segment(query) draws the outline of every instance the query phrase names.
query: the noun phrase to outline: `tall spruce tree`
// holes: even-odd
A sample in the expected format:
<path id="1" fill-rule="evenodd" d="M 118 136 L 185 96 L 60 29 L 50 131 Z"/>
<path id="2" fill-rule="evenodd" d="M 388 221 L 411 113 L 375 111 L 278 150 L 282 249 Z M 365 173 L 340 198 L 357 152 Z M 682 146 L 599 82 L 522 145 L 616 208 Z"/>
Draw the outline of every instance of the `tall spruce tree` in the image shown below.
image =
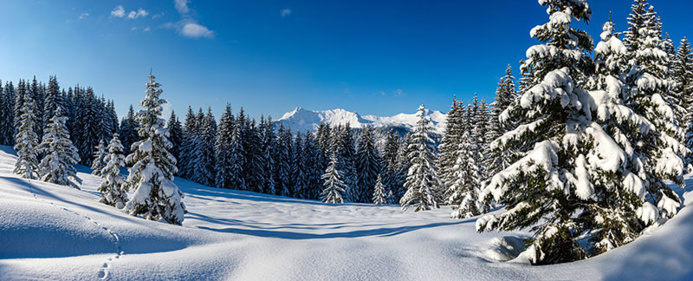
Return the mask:
<path id="1" fill-rule="evenodd" d="M 163 109 L 162 105 L 167 102 L 160 98 L 162 91 L 154 76 L 149 74 L 149 82 L 145 85 L 146 91 L 146 96 L 139 104 L 144 108 L 136 114 L 136 119 L 140 125 L 138 132 L 140 139 L 132 145 L 132 153 L 126 157 L 126 161 L 132 164 L 126 183 L 129 188 L 134 188 L 133 196 L 124 209 L 130 214 L 134 216 L 140 215 L 149 220 L 163 220 L 171 224 L 181 225 L 186 211 L 182 200 L 184 195 L 178 188 L 173 181 L 176 170 L 176 160 L 168 151 L 172 145 L 168 139 L 168 132 L 165 127 L 165 120 L 161 118 Z"/>
<path id="2" fill-rule="evenodd" d="M 27 179 L 38 179 L 40 175 L 38 163 L 39 165 L 38 157 L 39 149 L 38 138 L 33 129 L 36 118 L 34 114 L 35 108 L 32 95 L 22 94 L 23 99 L 21 113 L 18 119 L 19 124 L 15 138 L 16 143 L 14 148 L 17 152 L 17 161 L 15 165 L 14 173 L 18 174 Z"/>
<path id="3" fill-rule="evenodd" d="M 262 192 L 269 194 L 276 194 L 276 189 L 275 170 L 276 164 L 275 160 L 276 148 L 275 149 L 276 142 L 276 138 L 271 116 L 270 118 L 269 116 L 263 126 L 261 121 L 261 138 L 262 146 L 263 170 L 263 177 Z"/>
<path id="4" fill-rule="evenodd" d="M 372 202 L 376 205 L 383 205 L 387 203 L 386 200 L 386 196 L 384 184 L 383 184 L 381 175 L 379 174 L 378 174 L 374 188 L 374 194 L 373 192 Z"/>
<path id="5" fill-rule="evenodd" d="M 591 125 L 589 112 L 584 112 L 579 97 L 588 95 L 582 87 L 586 76 L 591 74 L 591 59 L 587 54 L 594 44 L 587 33 L 571 27 L 573 19 L 589 22 L 592 13 L 586 0 L 540 0 L 539 4 L 546 6 L 550 19 L 548 23 L 532 28 L 530 35 L 543 43 L 529 48 L 522 70 L 541 83 L 525 89 L 520 98 L 514 101 L 501 117 L 501 122 L 516 121 L 519 126 L 494 142 L 493 146 L 505 150 L 519 151 L 525 156 L 494 176 L 482 194 L 492 194 L 495 200 L 506 206 L 505 212 L 495 215 L 487 215 L 477 221 L 477 229 L 481 231 L 494 229 L 509 230 L 530 227 L 534 232 L 533 241 L 527 251 L 533 264 L 547 264 L 577 260 L 585 257 L 585 251 L 577 242 L 578 236 L 583 232 L 580 212 L 593 196 L 594 179 L 599 172 L 610 169 L 594 165 L 594 170 L 587 171 L 586 154 L 592 164 L 601 159 L 596 151 L 611 143 L 600 140 L 591 145 L 586 140 L 591 137 L 604 135 L 600 127 Z"/>
<path id="6" fill-rule="evenodd" d="M 323 184 L 324 188 L 321 194 L 321 200 L 326 203 L 333 204 L 340 204 L 344 202 L 342 194 L 345 192 L 345 185 L 341 178 L 341 173 L 338 169 L 339 163 L 338 165 L 339 159 L 335 153 L 333 153 L 330 158 L 330 162 L 323 175 L 322 176 Z"/>
<path id="7" fill-rule="evenodd" d="M 439 152 L 439 156 L 437 165 L 439 169 L 439 176 L 446 190 L 444 204 L 449 204 L 451 195 L 455 192 L 455 186 L 457 169 L 456 164 L 460 154 L 464 152 L 460 147 L 462 139 L 465 116 L 465 112 L 463 107 L 463 103 L 454 98 L 450 110 L 446 116 L 446 128 L 441 142 L 438 148 Z"/>
<path id="8" fill-rule="evenodd" d="M 103 140 L 99 142 L 94 151 L 93 160 L 91 168 L 92 170 L 92 174 L 95 175 L 100 176 L 101 171 L 106 164 L 106 157 L 108 154 L 106 145 L 105 145 Z"/>
<path id="9" fill-rule="evenodd" d="M 124 147 L 125 148 L 124 153 L 127 154 L 130 152 L 130 148 L 133 143 L 139 140 L 139 135 L 138 137 L 137 129 L 139 126 L 135 118 L 135 113 L 132 105 L 130 105 L 128 112 L 125 118 L 121 122 L 120 129 L 118 133 L 120 137 L 120 140 Z"/>
<path id="10" fill-rule="evenodd" d="M 169 132 L 170 137 L 169 138 L 172 144 L 171 153 L 176 159 L 180 159 L 180 153 L 183 142 L 183 132 L 182 125 L 180 121 L 173 110 L 167 124 L 167 128 Z"/>
<path id="11" fill-rule="evenodd" d="M 62 116 L 61 108 L 58 106 L 54 111 L 53 117 L 46 126 L 40 148 L 45 155 L 40 164 L 41 180 L 59 185 L 70 186 L 79 189 L 77 183 L 81 184 L 82 180 L 77 176 L 75 166 L 80 160 L 77 149 L 72 143 L 66 125 L 66 117 Z"/>
<path id="12" fill-rule="evenodd" d="M 624 42 L 627 49 L 628 68 L 625 83 L 628 94 L 625 99 L 625 105 L 652 123 L 650 130 L 655 131 L 654 135 L 641 133 L 630 140 L 635 144 L 640 156 L 637 160 L 644 168 L 640 175 L 647 184 L 647 202 L 643 203 L 642 210 L 657 206 L 657 214 L 652 215 L 648 220 L 652 222 L 673 216 L 680 205 L 681 200 L 669 187 L 664 181 L 666 178 L 682 185 L 683 162 L 680 157 L 689 152 L 680 142 L 684 139 L 684 130 L 678 126 L 676 112 L 681 110 L 677 104 L 672 101 L 671 83 L 669 75 L 670 55 L 663 49 L 661 29 L 661 23 L 653 7 L 645 0 L 635 0 L 628 22 L 629 26 Z"/>
<path id="13" fill-rule="evenodd" d="M 104 179 L 97 191 L 102 192 L 100 202 L 120 209 L 124 207 L 127 201 L 127 185 L 125 185 L 125 178 L 121 173 L 120 169 L 125 166 L 125 157 L 123 153 L 124 149 L 120 141 L 117 132 L 109 143 L 107 149 L 108 149 L 108 153 L 105 158 L 105 165 L 98 174 Z"/>
<path id="14" fill-rule="evenodd" d="M 382 160 L 379 152 L 376 147 L 372 126 L 368 125 L 362 128 L 360 137 L 356 147 L 356 157 L 355 166 L 357 173 L 357 181 L 355 193 L 355 201 L 363 203 L 371 202 L 374 192 L 373 188 L 380 173 L 382 168 L 381 163 Z"/>
<path id="15" fill-rule="evenodd" d="M 411 165 L 404 185 L 408 190 L 401 199 L 400 204 L 404 210 L 414 206 L 415 211 L 430 210 L 434 208 L 439 208 L 439 204 L 442 200 L 442 183 L 438 177 L 437 172 L 437 168 L 435 164 L 436 156 L 432 140 L 429 135 L 429 126 L 430 122 L 425 116 L 425 108 L 422 104 L 417 111 L 418 120 L 415 129 L 409 148 L 408 160 Z"/>
<path id="16" fill-rule="evenodd" d="M 688 111 L 688 115 L 684 118 L 682 126 L 686 129 L 685 140 L 686 147 L 693 150 L 693 52 L 690 44 L 687 38 L 684 37 L 681 41 L 674 60 L 672 64 L 673 68 L 673 72 L 672 76 L 676 81 L 674 91 L 682 98 L 684 105 Z M 686 163 L 689 164 L 693 161 L 693 154 L 688 154 L 686 158 Z"/>

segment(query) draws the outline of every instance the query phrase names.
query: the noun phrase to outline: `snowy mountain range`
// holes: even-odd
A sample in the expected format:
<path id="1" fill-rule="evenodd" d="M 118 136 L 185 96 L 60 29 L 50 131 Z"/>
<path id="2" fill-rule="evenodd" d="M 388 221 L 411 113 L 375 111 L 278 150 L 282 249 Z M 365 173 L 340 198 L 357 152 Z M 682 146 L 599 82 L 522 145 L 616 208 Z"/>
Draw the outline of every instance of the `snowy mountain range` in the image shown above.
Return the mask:
<path id="1" fill-rule="evenodd" d="M 386 128 L 403 129 L 409 132 L 414 127 L 418 119 L 415 113 L 410 114 L 402 113 L 388 117 L 383 117 L 372 115 L 363 115 L 342 109 L 335 109 L 323 111 L 313 111 L 298 107 L 292 111 L 285 113 L 277 122 L 294 131 L 306 132 L 307 131 L 315 131 L 322 122 L 333 126 L 349 124 L 353 128 L 360 128 L 367 125 L 371 125 L 375 128 Z M 426 118 L 431 121 L 431 129 L 438 134 L 442 134 L 445 128 L 446 120 L 446 114 L 439 112 L 426 109 Z"/>

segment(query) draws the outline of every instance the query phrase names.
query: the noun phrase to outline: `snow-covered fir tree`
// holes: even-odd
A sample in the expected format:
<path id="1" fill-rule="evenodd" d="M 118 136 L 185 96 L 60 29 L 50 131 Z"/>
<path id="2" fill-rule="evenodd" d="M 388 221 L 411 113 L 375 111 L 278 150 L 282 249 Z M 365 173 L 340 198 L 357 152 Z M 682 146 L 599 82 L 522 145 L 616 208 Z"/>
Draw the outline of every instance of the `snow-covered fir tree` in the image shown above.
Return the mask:
<path id="1" fill-rule="evenodd" d="M 693 53 L 690 42 L 684 37 L 681 41 L 676 53 L 676 56 L 672 63 L 672 76 L 675 80 L 674 92 L 678 95 L 682 97 L 682 101 L 688 112 L 688 114 L 683 120 L 682 127 L 686 130 L 685 135 L 685 143 L 688 149 L 693 149 Z M 693 160 L 693 155 L 688 154 L 686 158 L 686 164 L 690 164 Z"/>
<path id="2" fill-rule="evenodd" d="M 399 201 L 404 192 L 395 197 L 395 192 L 403 189 L 404 182 L 406 178 L 405 171 L 402 170 L 399 162 L 400 140 L 401 142 L 399 135 L 390 129 L 385 138 L 385 143 L 382 154 L 384 167 L 383 170 L 383 183 L 393 196 L 389 198 L 393 204 Z"/>
<path id="3" fill-rule="evenodd" d="M 15 144 L 14 148 L 17 152 L 17 161 L 15 165 L 14 173 L 20 175 L 24 178 L 31 179 L 38 179 L 40 174 L 39 171 L 39 165 L 38 156 L 39 150 L 38 137 L 33 129 L 36 118 L 34 114 L 35 108 L 32 96 L 27 94 L 21 94 L 23 99 L 21 112 L 18 119 L 19 124 L 15 138 Z"/>
<path id="4" fill-rule="evenodd" d="M 14 112 L 15 102 L 15 89 L 13 84 L 11 81 L 6 83 L 4 88 L 3 88 L 1 101 L 2 107 L 2 116 L 0 116 L 0 137 L 3 145 L 7 145 L 14 146 L 15 126 L 15 118 L 18 118 L 20 116 L 15 116 Z"/>
<path id="5" fill-rule="evenodd" d="M 241 176 L 242 168 L 239 162 L 235 160 L 239 157 L 241 144 L 240 141 L 240 131 L 238 130 L 231 111 L 231 106 L 227 103 L 225 110 L 220 119 L 215 147 L 216 173 L 215 186 L 219 188 L 231 188 L 244 190 L 245 186 L 242 182 Z"/>
<path id="6" fill-rule="evenodd" d="M 387 204 L 386 200 L 386 196 L 384 184 L 383 184 L 381 175 L 379 173 L 376 180 L 376 183 L 373 189 L 374 190 L 373 194 L 372 201 L 375 205 L 382 205 Z"/>
<path id="7" fill-rule="evenodd" d="M 509 129 L 513 128 L 515 124 L 501 124 L 499 119 L 503 111 L 513 102 L 516 97 L 516 89 L 511 67 L 506 68 L 506 74 L 499 82 L 495 96 L 495 101 L 491 104 L 491 108 L 489 113 L 488 130 L 485 137 L 487 144 L 500 137 Z M 509 166 L 513 155 L 512 151 L 500 151 L 491 149 L 489 145 L 485 145 L 485 151 L 486 157 L 485 164 L 488 169 L 488 174 L 492 175 Z"/>
<path id="8" fill-rule="evenodd" d="M 195 144 L 192 151 L 194 156 L 192 166 L 192 171 L 191 180 L 203 185 L 208 186 L 214 185 L 216 172 L 215 169 L 215 151 L 214 147 L 216 142 L 217 126 L 216 121 L 211 111 L 209 107 L 206 116 L 200 108 L 197 115 L 197 120 L 199 128 L 198 135 L 195 139 Z"/>
<path id="9" fill-rule="evenodd" d="M 641 158 L 637 160 L 645 164 L 643 179 L 647 182 L 648 200 L 642 208 L 647 209 L 652 205 L 657 206 L 658 214 L 652 214 L 648 220 L 655 221 L 659 218 L 673 217 L 680 205 L 680 200 L 664 181 L 666 179 L 682 184 L 683 163 L 681 157 L 689 152 L 680 142 L 684 137 L 684 130 L 678 126 L 676 112 L 683 110 L 672 101 L 671 85 L 669 76 L 670 56 L 663 48 L 661 41 L 661 23 L 653 7 L 645 0 L 636 0 L 628 21 L 629 26 L 624 43 L 627 49 L 628 69 L 625 85 L 629 92 L 626 98 L 626 105 L 655 125 L 651 129 L 659 133 L 659 139 L 653 136 L 649 138 L 641 133 L 633 140 L 644 141 L 638 148 Z"/>
<path id="10" fill-rule="evenodd" d="M 171 141 L 172 145 L 171 153 L 176 159 L 180 159 L 180 151 L 183 144 L 183 130 L 182 125 L 180 121 L 176 115 L 173 110 L 167 124 L 167 128 L 169 131 L 170 138 L 168 139 Z"/>
<path id="11" fill-rule="evenodd" d="M 331 129 L 331 150 L 337 153 L 338 163 L 337 169 L 340 171 L 341 178 L 345 185 L 345 192 L 344 196 L 346 201 L 355 201 L 356 194 L 355 189 L 357 181 L 357 174 L 355 164 L 355 147 L 352 134 L 353 133 L 349 123 L 345 125 L 341 125 Z"/>
<path id="12" fill-rule="evenodd" d="M 127 201 L 127 187 L 125 184 L 125 178 L 121 173 L 121 168 L 125 166 L 125 157 L 123 153 L 124 149 L 120 141 L 117 132 L 107 146 L 108 152 L 104 159 L 105 165 L 98 174 L 104 179 L 97 191 L 102 192 L 100 202 L 120 209 L 124 207 Z"/>
<path id="13" fill-rule="evenodd" d="M 162 105 L 167 102 L 160 98 L 162 91 L 154 76 L 149 74 L 149 82 L 145 85 L 146 91 L 146 96 L 139 104 L 144 108 L 136 114 L 136 119 L 140 125 L 138 129 L 140 140 L 132 144 L 132 152 L 125 160 L 133 166 L 129 168 L 129 175 L 126 182 L 128 188 L 134 188 L 134 193 L 132 198 L 125 207 L 126 212 L 134 216 L 140 215 L 149 220 L 163 220 L 171 224 L 182 224 L 186 210 L 183 201 L 183 194 L 178 188 L 173 181 L 176 170 L 176 160 L 168 151 L 171 146 L 165 126 L 165 121 L 161 117 L 163 109 Z"/>
<path id="14" fill-rule="evenodd" d="M 199 128 L 196 117 L 191 107 L 189 105 L 184 125 L 183 138 L 180 153 L 180 158 L 178 162 L 178 176 L 188 179 L 192 179 L 195 150 L 199 135 Z"/>
<path id="15" fill-rule="evenodd" d="M 515 121 L 520 125 L 495 141 L 492 146 L 504 150 L 509 149 L 522 152 L 525 156 L 494 176 L 490 183 L 481 195 L 492 194 L 495 200 L 506 206 L 505 212 L 495 215 L 487 215 L 477 221 L 477 230 L 510 230 L 530 227 L 534 232 L 533 241 L 527 251 L 530 261 L 535 264 L 546 264 L 570 261 L 584 258 L 586 254 L 577 241 L 583 230 L 579 211 L 594 197 L 593 189 L 600 172 L 612 172 L 611 167 L 602 167 L 597 162 L 614 152 L 598 154 L 614 141 L 604 141 L 604 134 L 600 127 L 590 121 L 590 112 L 583 111 L 585 104 L 579 97 L 589 96 L 582 86 L 585 77 L 591 73 L 591 60 L 587 53 L 592 47 L 592 41 L 588 34 L 571 27 L 572 19 L 590 21 L 591 11 L 586 0 L 540 0 L 539 4 L 546 6 L 550 19 L 548 23 L 532 28 L 530 35 L 543 43 L 529 48 L 522 69 L 541 82 L 525 90 L 501 116 L 501 122 Z M 594 137 L 598 140 L 591 145 L 589 140 Z M 595 163 L 591 167 L 586 163 Z M 607 160 L 616 159 L 610 156 Z"/>
<path id="16" fill-rule="evenodd" d="M 304 137 L 303 156 L 304 165 L 305 165 L 306 198 L 315 200 L 319 200 L 322 188 L 321 181 L 321 176 L 324 170 L 320 162 L 322 160 L 317 141 L 313 133 L 311 132 L 306 132 Z"/>
<path id="17" fill-rule="evenodd" d="M 261 122 L 260 128 L 261 132 L 261 156 L 263 159 L 263 181 L 261 191 L 268 194 L 276 194 L 275 167 L 276 162 L 274 162 L 276 138 L 272 122 L 272 118 L 268 117 L 266 122 Z"/>
<path id="18" fill-rule="evenodd" d="M 292 148 L 292 172 L 293 188 L 292 193 L 294 198 L 306 198 L 308 186 L 307 185 L 307 168 L 304 147 L 305 144 L 303 138 L 302 134 L 297 133 Z"/>
<path id="19" fill-rule="evenodd" d="M 401 199 L 400 204 L 404 210 L 414 206 L 415 211 L 430 210 L 434 208 L 439 208 L 439 203 L 443 200 L 442 196 L 443 188 L 442 183 L 438 177 L 437 172 L 437 168 L 435 164 L 436 156 L 433 145 L 433 141 L 429 135 L 429 126 L 430 122 L 425 116 L 425 108 L 422 104 L 418 109 L 417 114 L 418 119 L 409 147 L 409 151 L 408 158 L 411 165 L 408 171 L 406 181 L 404 185 L 407 190 Z"/>
<path id="20" fill-rule="evenodd" d="M 458 101 L 455 96 L 450 109 L 446 115 L 446 125 L 444 134 L 440 144 L 438 147 L 439 156 L 437 165 L 439 169 L 439 177 L 445 189 L 445 198 L 447 199 L 442 202 L 446 204 L 449 202 L 450 195 L 454 192 L 452 189 L 456 180 L 455 173 L 456 175 L 456 163 L 459 156 L 463 152 L 460 148 L 460 143 L 462 139 L 464 117 L 465 119 L 462 102 Z"/>
<path id="21" fill-rule="evenodd" d="M 276 144 L 275 169 L 275 174 L 276 178 L 275 182 L 277 195 L 286 196 L 291 196 L 291 156 L 290 152 L 292 148 L 292 135 L 289 129 L 285 129 L 282 123 L 280 123 Z"/>
<path id="22" fill-rule="evenodd" d="M 118 133 L 120 137 L 121 142 L 125 149 L 124 153 L 126 154 L 129 153 L 131 145 L 135 142 L 139 140 L 139 137 L 137 133 L 137 129 L 139 126 L 135 118 L 135 114 L 134 109 L 132 105 L 130 105 L 128 112 L 125 118 L 121 121 L 120 129 Z"/>
<path id="23" fill-rule="evenodd" d="M 81 184 L 82 180 L 77 176 L 75 166 L 80 160 L 77 149 L 72 143 L 66 125 L 66 117 L 62 117 L 62 108 L 56 107 L 53 117 L 49 122 L 45 128 L 40 148 L 45 155 L 40 164 L 40 168 L 41 180 L 59 185 L 70 186 L 79 189 L 77 183 Z"/>
<path id="24" fill-rule="evenodd" d="M 105 159 L 108 154 L 106 145 L 105 145 L 103 140 L 100 140 L 94 151 L 93 159 L 91 167 L 93 176 L 94 175 L 100 176 L 101 171 L 106 164 L 106 159 Z"/>
<path id="25" fill-rule="evenodd" d="M 460 152 L 455 162 L 452 186 L 448 189 L 447 203 L 452 206 L 451 216 L 454 218 L 466 218 L 478 215 L 482 212 L 483 208 L 479 195 L 481 184 L 480 151 L 480 134 L 475 123 L 478 110 L 478 101 L 475 97 L 474 103 L 469 103 L 464 113 L 464 117 L 462 125 L 462 135 L 460 139 L 459 146 Z"/>
<path id="26" fill-rule="evenodd" d="M 373 197 L 373 188 L 376 184 L 376 180 L 382 169 L 381 164 L 382 160 L 380 154 L 375 145 L 376 140 L 374 135 L 372 126 L 368 125 L 361 129 L 361 134 L 356 147 L 356 157 L 355 166 L 357 173 L 357 181 L 355 193 L 355 202 L 367 203 L 371 201 Z"/>
<path id="27" fill-rule="evenodd" d="M 341 178 L 341 173 L 338 169 L 339 163 L 338 165 L 339 159 L 335 153 L 333 153 L 330 158 L 330 162 L 324 173 L 321 178 L 323 180 L 323 184 L 324 188 L 321 194 L 321 200 L 326 203 L 333 204 L 340 204 L 344 202 L 342 194 L 345 192 L 345 185 Z"/>

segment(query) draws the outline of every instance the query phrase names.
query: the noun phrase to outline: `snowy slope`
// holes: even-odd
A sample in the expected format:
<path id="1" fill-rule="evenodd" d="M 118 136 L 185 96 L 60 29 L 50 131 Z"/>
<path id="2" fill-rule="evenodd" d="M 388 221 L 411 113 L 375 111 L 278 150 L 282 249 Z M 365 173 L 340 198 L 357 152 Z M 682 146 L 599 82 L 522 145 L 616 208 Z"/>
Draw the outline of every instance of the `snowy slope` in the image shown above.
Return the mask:
<path id="1" fill-rule="evenodd" d="M 527 264 L 495 260 L 515 251 L 494 246 L 503 236 L 522 237 L 527 233 L 475 233 L 475 219 L 453 220 L 448 217 L 449 208 L 419 213 L 403 212 L 396 206 L 380 207 L 362 204 L 328 205 L 317 202 L 205 187 L 183 180 L 175 180 L 185 195 L 188 213 L 182 227 L 130 217 L 98 202 L 96 188 L 100 179 L 80 172 L 84 182 L 81 191 L 39 182 L 20 179 L 11 174 L 14 156 L 0 150 L 0 280 L 97 280 L 101 277 L 107 280 L 558 280 L 693 280 L 693 208 L 686 207 L 672 220 L 662 227 L 630 244 L 595 258 L 568 264 L 534 267 Z M 686 205 L 693 200 L 693 192 L 684 195 Z"/>
<path id="2" fill-rule="evenodd" d="M 294 131 L 299 131 L 303 132 L 316 130 L 320 123 L 326 123 L 334 126 L 341 125 L 350 124 L 352 128 L 360 128 L 366 125 L 371 125 L 377 128 L 384 127 L 394 127 L 409 130 L 415 125 L 417 120 L 416 113 L 408 114 L 401 113 L 390 117 L 382 117 L 371 115 L 362 116 L 357 113 L 344 110 L 345 109 L 337 109 L 322 111 L 312 111 L 298 107 L 291 111 L 286 113 L 277 121 Z M 431 122 L 433 131 L 439 134 L 444 132 L 446 116 L 439 111 L 426 110 L 426 116 Z"/>

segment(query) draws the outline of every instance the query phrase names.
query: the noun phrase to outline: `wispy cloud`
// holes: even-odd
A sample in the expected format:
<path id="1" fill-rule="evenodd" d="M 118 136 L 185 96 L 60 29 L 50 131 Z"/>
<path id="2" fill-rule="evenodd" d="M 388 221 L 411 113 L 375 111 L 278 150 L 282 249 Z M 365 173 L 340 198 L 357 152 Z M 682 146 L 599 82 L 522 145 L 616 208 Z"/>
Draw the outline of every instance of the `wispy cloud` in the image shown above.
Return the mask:
<path id="1" fill-rule="evenodd" d="M 144 32 L 150 32 L 151 30 L 152 29 L 148 26 L 144 28 L 143 31 Z"/>
<path id="2" fill-rule="evenodd" d="M 131 19 L 136 19 L 141 17 L 145 17 L 149 15 L 149 12 L 148 12 L 142 8 L 140 8 L 136 11 L 130 11 L 128 15 L 128 18 Z"/>
<path id="3" fill-rule="evenodd" d="M 189 0 L 174 0 L 175 9 L 176 9 L 182 18 L 177 22 L 170 22 L 163 25 L 164 28 L 175 29 L 181 35 L 188 38 L 208 38 L 210 39 L 215 37 L 215 32 L 211 30 L 207 27 L 199 23 L 190 15 Z"/>
<path id="4" fill-rule="evenodd" d="M 394 96 L 397 97 L 402 97 L 407 95 L 406 92 L 405 92 L 401 89 L 396 89 L 394 92 Z"/>
<path id="5" fill-rule="evenodd" d="M 291 15 L 292 11 L 290 9 L 286 8 L 280 11 L 281 17 L 286 17 L 290 15 Z"/>
<path id="6" fill-rule="evenodd" d="M 181 35 L 190 38 L 214 38 L 214 32 L 210 30 L 206 27 L 201 25 L 194 22 L 188 22 L 183 25 L 180 31 Z"/>
<path id="7" fill-rule="evenodd" d="M 87 16 L 88 18 L 90 14 L 88 12 L 84 12 L 80 14 L 78 18 L 78 19 L 83 20 L 87 18 Z"/>
<path id="8" fill-rule="evenodd" d="M 189 13 L 189 9 L 187 5 L 188 4 L 188 0 L 174 0 L 175 2 L 175 8 L 180 14 L 184 15 Z"/>
<path id="9" fill-rule="evenodd" d="M 125 15 L 125 10 L 122 5 L 119 5 L 111 11 L 111 16 L 114 17 L 119 18 L 123 18 Z"/>

